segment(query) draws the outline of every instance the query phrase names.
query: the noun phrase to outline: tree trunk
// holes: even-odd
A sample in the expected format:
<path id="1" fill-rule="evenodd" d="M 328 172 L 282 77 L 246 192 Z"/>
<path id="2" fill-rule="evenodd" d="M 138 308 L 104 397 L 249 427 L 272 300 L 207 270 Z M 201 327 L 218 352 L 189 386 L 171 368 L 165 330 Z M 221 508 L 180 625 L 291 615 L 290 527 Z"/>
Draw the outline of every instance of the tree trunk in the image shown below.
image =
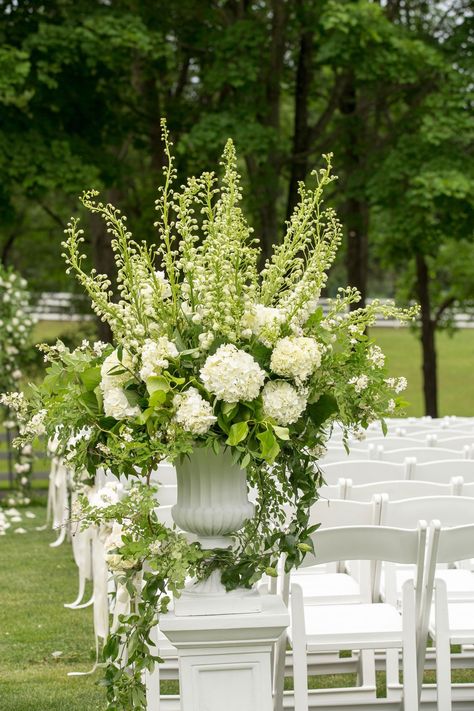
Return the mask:
<path id="1" fill-rule="evenodd" d="M 343 208 L 343 214 L 347 237 L 347 273 L 349 285 L 358 289 L 361 294 L 361 300 L 358 304 L 354 304 L 350 307 L 355 309 L 365 305 L 367 290 L 368 264 L 368 239 L 369 209 L 363 186 L 365 182 L 360 178 L 364 167 L 365 143 L 365 127 L 363 103 L 357 94 L 354 71 L 350 70 L 346 75 L 340 98 L 339 106 L 341 113 L 345 118 L 344 123 L 345 150 L 343 158 L 344 162 L 344 191 L 346 198 Z"/>
<path id="2" fill-rule="evenodd" d="M 417 277 L 417 287 L 418 297 L 421 309 L 421 333 L 422 355 L 423 386 L 425 409 L 425 414 L 434 417 L 438 417 L 437 376 L 437 358 L 435 340 L 435 322 L 431 316 L 431 307 L 429 289 L 429 276 L 427 264 L 423 256 L 419 254 L 416 259 Z"/>
<path id="3" fill-rule="evenodd" d="M 291 168 L 288 192 L 286 219 L 289 220 L 298 201 L 298 183 L 305 180 L 308 169 L 309 129 L 308 124 L 308 105 L 312 74 L 311 69 L 311 62 L 313 49 L 314 35 L 313 30 L 304 30 L 301 34 L 297 69 L 294 104 L 295 113 Z"/>

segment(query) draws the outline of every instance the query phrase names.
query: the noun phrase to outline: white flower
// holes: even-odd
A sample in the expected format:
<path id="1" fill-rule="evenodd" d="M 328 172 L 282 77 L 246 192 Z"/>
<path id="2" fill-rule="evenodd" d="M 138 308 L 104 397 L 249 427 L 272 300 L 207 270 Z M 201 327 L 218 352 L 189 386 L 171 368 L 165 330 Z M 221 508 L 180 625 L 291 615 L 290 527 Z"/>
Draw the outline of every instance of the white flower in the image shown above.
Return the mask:
<path id="1" fill-rule="evenodd" d="M 129 402 L 123 389 L 119 387 L 111 387 L 103 392 L 103 401 L 104 411 L 106 415 L 112 417 L 117 420 L 121 420 L 127 418 L 132 418 L 138 416 L 142 410 L 136 405 L 131 405 Z"/>
<path id="2" fill-rule="evenodd" d="M 278 424 L 284 426 L 296 422 L 306 407 L 307 401 L 306 395 L 300 392 L 289 383 L 285 381 L 269 381 L 265 385 L 262 391 L 262 397 L 264 413 L 275 420 Z"/>
<path id="3" fill-rule="evenodd" d="M 387 409 L 389 412 L 393 412 L 395 410 L 396 404 L 394 399 L 390 399 L 388 402 Z"/>
<path id="4" fill-rule="evenodd" d="M 135 567 L 138 561 L 135 559 L 126 559 L 121 555 L 117 553 L 110 553 L 105 555 L 105 559 L 108 567 L 110 570 L 119 572 L 127 570 Z"/>
<path id="5" fill-rule="evenodd" d="M 385 360 L 385 356 L 383 352 L 379 346 L 373 345 L 368 350 L 368 361 L 373 365 L 370 367 L 376 368 L 380 368 L 384 366 Z"/>
<path id="6" fill-rule="evenodd" d="M 313 338 L 309 337 L 290 336 L 280 339 L 276 344 L 272 354 L 270 364 L 271 368 L 276 374 L 288 377 L 294 378 L 297 383 L 302 383 L 320 366 L 322 354 L 321 347 Z"/>
<path id="7" fill-rule="evenodd" d="M 12 373 L 12 377 L 14 380 L 18 380 L 21 379 L 22 375 L 22 371 L 19 369 L 15 369 Z"/>
<path id="8" fill-rule="evenodd" d="M 210 331 L 199 334 L 198 338 L 199 342 L 199 346 L 202 351 L 207 351 L 212 344 L 214 340 L 214 335 L 212 331 Z"/>
<path id="9" fill-rule="evenodd" d="M 44 421 L 48 412 L 44 409 L 34 415 L 29 422 L 25 424 L 24 429 L 24 433 L 28 435 L 34 435 L 39 436 L 45 434 L 45 430 Z"/>
<path id="10" fill-rule="evenodd" d="M 227 344 L 219 347 L 215 353 L 207 358 L 200 372 L 201 379 L 208 391 L 216 395 L 218 399 L 231 403 L 256 399 L 265 380 L 265 373 L 251 355 L 231 344 Z"/>
<path id="11" fill-rule="evenodd" d="M 150 377 L 158 375 L 163 368 L 167 368 L 169 364 L 169 358 L 174 358 L 178 357 L 179 353 L 174 343 L 165 337 L 159 337 L 156 341 L 151 339 L 147 339 L 144 344 L 141 355 L 142 361 L 142 367 L 140 371 L 140 376 L 145 382 Z"/>
<path id="12" fill-rule="evenodd" d="M 281 324 L 285 320 L 285 315 L 280 309 L 272 307 L 268 307 L 261 304 L 255 304 L 246 312 L 242 318 L 241 325 L 243 329 L 242 334 L 245 338 L 253 334 L 266 346 L 271 347 L 278 338 Z"/>
<path id="13" fill-rule="evenodd" d="M 124 492 L 123 485 L 119 482 L 107 482 L 104 486 L 97 491 L 90 494 L 88 498 L 89 500 L 89 504 L 93 507 L 102 509 L 117 504 L 120 500 L 121 496 Z"/>
<path id="14" fill-rule="evenodd" d="M 198 390 L 191 386 L 186 392 L 175 396 L 173 401 L 176 408 L 175 421 L 182 426 L 184 430 L 196 434 L 205 434 L 217 419 L 213 414 L 212 407 L 207 401 L 203 399 Z"/>
<path id="15" fill-rule="evenodd" d="M 104 361 L 101 368 L 101 381 L 100 388 L 104 391 L 110 388 L 119 388 L 132 377 L 133 371 L 133 359 L 131 355 L 127 350 L 123 349 L 121 361 L 118 356 L 118 350 L 114 350 Z"/>
<path id="16" fill-rule="evenodd" d="M 169 298 L 171 295 L 171 287 L 169 282 L 166 278 L 164 271 L 156 271 L 155 276 L 156 280 L 160 287 L 161 291 L 161 299 Z"/>
<path id="17" fill-rule="evenodd" d="M 116 521 L 114 521 L 111 533 L 107 537 L 104 542 L 105 550 L 107 554 L 110 550 L 121 548 L 124 544 L 122 537 L 124 530 L 122 525 Z"/>
<path id="18" fill-rule="evenodd" d="M 360 375 L 361 376 L 350 378 L 347 384 L 354 385 L 355 392 L 360 393 L 368 387 L 369 380 L 367 375 Z"/>
<path id="19" fill-rule="evenodd" d="M 388 386 L 394 389 L 397 394 L 401 392 L 406 389 L 408 383 L 406 377 L 395 378 L 391 377 L 391 378 L 384 379 Z"/>

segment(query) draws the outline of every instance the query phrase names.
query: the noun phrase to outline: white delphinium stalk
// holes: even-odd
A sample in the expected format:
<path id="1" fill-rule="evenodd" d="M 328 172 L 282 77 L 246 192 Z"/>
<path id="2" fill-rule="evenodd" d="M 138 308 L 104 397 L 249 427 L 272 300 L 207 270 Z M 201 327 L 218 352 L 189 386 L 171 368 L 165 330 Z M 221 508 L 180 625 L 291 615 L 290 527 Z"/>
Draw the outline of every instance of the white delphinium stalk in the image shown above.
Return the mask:
<path id="1" fill-rule="evenodd" d="M 179 354 L 178 350 L 175 344 L 167 338 L 163 336 L 158 338 L 157 340 L 147 339 L 144 344 L 141 353 L 142 366 L 140 370 L 140 376 L 142 380 L 146 382 L 150 377 L 159 375 L 161 371 L 169 366 L 169 359 L 177 358 Z"/>
<path id="2" fill-rule="evenodd" d="M 265 306 L 261 304 L 253 304 L 243 315 L 241 323 L 243 336 L 248 335 L 249 338 L 253 333 L 266 347 L 271 347 L 279 337 L 281 325 L 285 318 L 285 314 L 279 308 Z"/>
<path id="3" fill-rule="evenodd" d="M 201 380 L 209 392 L 213 394 L 220 400 L 230 403 L 242 401 L 251 401 L 257 397 L 263 385 L 266 375 L 251 355 L 231 344 L 227 344 L 219 347 L 215 353 L 207 358 L 200 372 Z"/>
<path id="4" fill-rule="evenodd" d="M 265 385 L 262 391 L 262 395 L 263 407 L 265 415 L 274 419 L 278 425 L 286 426 L 297 421 L 305 409 L 307 402 L 307 397 L 305 393 L 299 391 L 289 383 L 285 381 L 269 381 Z"/>
<path id="5" fill-rule="evenodd" d="M 218 419 L 213 413 L 212 407 L 200 394 L 196 388 L 190 387 L 188 390 L 175 396 L 173 402 L 176 408 L 174 419 L 186 431 L 195 434 L 205 434 Z"/>
<path id="6" fill-rule="evenodd" d="M 313 338 L 309 337 L 290 336 L 281 339 L 277 342 L 273 351 L 270 362 L 271 369 L 276 374 L 294 379 L 296 383 L 301 384 L 321 365 L 322 351 L 321 347 Z"/>

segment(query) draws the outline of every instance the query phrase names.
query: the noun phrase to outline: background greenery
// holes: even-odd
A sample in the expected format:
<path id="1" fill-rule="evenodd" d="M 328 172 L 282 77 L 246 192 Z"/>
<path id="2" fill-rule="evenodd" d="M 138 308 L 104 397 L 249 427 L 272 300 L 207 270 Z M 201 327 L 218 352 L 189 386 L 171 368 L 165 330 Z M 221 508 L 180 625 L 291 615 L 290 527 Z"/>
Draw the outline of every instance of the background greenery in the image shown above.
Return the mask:
<path id="1" fill-rule="evenodd" d="M 0 172 L 0 259 L 21 269 L 36 290 L 70 288 L 59 257 L 63 229 L 69 215 L 77 210 L 77 194 L 86 187 L 100 187 L 106 198 L 121 205 L 139 239 L 153 239 L 153 202 L 163 163 L 158 120 L 165 115 L 174 138 L 179 177 L 214 166 L 228 135 L 237 142 L 246 189 L 246 208 L 266 251 L 282 234 L 283 225 L 296 200 L 298 180 L 306 180 L 323 152 L 333 151 L 340 180 L 332 197 L 346 227 L 346 243 L 328 291 L 346 280 L 367 295 L 398 295 L 421 302 L 425 410 L 437 414 L 435 330 L 450 323 L 453 307 L 461 300 L 463 309 L 474 296 L 473 224 L 474 172 L 472 155 L 473 15 L 467 0 L 388 0 L 383 3 L 361 0 L 184 0 L 174 4 L 161 0 L 65 0 L 10 2 L 0 1 Z M 96 220 L 88 218 L 89 251 L 99 271 L 112 271 L 108 238 Z"/>

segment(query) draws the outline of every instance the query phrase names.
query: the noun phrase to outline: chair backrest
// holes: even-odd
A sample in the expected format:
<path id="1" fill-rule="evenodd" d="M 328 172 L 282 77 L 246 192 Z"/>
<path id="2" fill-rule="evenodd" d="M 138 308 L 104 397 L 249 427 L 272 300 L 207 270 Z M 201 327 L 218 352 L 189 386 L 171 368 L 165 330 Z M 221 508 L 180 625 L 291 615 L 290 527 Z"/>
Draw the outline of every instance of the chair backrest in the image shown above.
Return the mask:
<path id="1" fill-rule="evenodd" d="M 397 499 L 413 498 L 435 496 L 447 496 L 460 494 L 460 483 L 459 479 L 454 478 L 454 482 L 447 484 L 434 483 L 423 481 L 416 481 L 410 480 L 402 481 L 398 480 L 375 482 L 366 484 L 354 485 L 351 480 L 344 480 L 341 481 L 341 486 L 344 486 L 345 498 L 354 501 L 370 501 L 375 494 L 385 494 L 390 499 Z"/>
<path id="2" fill-rule="evenodd" d="M 158 467 L 153 473 L 152 471 L 151 480 L 152 483 L 159 483 L 163 485 L 176 485 L 177 481 L 175 468 L 171 464 L 165 463 L 161 463 Z"/>
<path id="3" fill-rule="evenodd" d="M 318 464 L 322 467 L 325 463 L 339 461 L 347 461 L 352 458 L 366 457 L 366 449 L 351 447 L 349 454 L 343 445 L 330 445 L 323 457 L 319 460 Z"/>
<path id="4" fill-rule="evenodd" d="M 409 468 L 404 462 L 400 463 L 396 463 L 373 460 L 348 460 L 341 462 L 333 462 L 326 465 L 321 465 L 325 481 L 329 484 L 335 484 L 339 478 L 351 479 L 354 485 L 364 484 L 386 480 L 402 480 L 411 478 Z"/>
<path id="5" fill-rule="evenodd" d="M 415 527 L 420 519 L 427 520 L 438 519 L 444 527 L 466 525 L 474 521 L 474 498 L 458 496 L 433 496 L 427 497 L 397 500 L 383 499 L 380 523 L 387 526 L 399 526 L 405 528 Z"/>
<path id="6" fill-rule="evenodd" d="M 155 497 L 161 506 L 171 506 L 177 503 L 177 485 L 161 485 Z"/>
<path id="7" fill-rule="evenodd" d="M 442 527 L 439 532 L 439 539 L 437 547 L 436 560 L 438 563 L 447 564 L 474 557 L 474 524 L 471 524 L 453 527 Z"/>
<path id="8" fill-rule="evenodd" d="M 451 449 L 462 450 L 467 446 L 470 450 L 474 444 L 474 434 L 460 435 L 453 436 L 453 432 L 451 437 L 444 438 L 441 442 L 441 446 L 447 448 Z"/>
<path id="9" fill-rule="evenodd" d="M 318 493 L 320 498 L 329 500 L 334 499 L 342 499 L 346 498 L 345 491 L 346 483 L 345 479 L 342 478 L 338 480 L 337 484 L 328 485 L 328 484 L 322 486 L 318 489 Z"/>
<path id="10" fill-rule="evenodd" d="M 405 529 L 398 527 L 374 526 L 348 526 L 323 529 L 318 529 L 311 537 L 314 547 L 314 553 L 308 554 L 302 563 L 303 567 L 340 560 L 383 561 L 398 563 L 419 565 L 421 575 L 426 541 L 426 524 L 422 523 L 415 529 Z"/>
<path id="11" fill-rule="evenodd" d="M 460 482 L 458 491 L 458 495 L 466 497 L 474 497 L 474 482 L 465 483 L 462 477 L 456 477 Z M 343 480 L 341 480 L 341 487 L 344 486 Z"/>
<path id="12" fill-rule="evenodd" d="M 390 451 L 381 450 L 380 455 L 380 459 L 384 461 L 402 463 L 407 458 L 416 458 L 417 462 L 427 462 L 454 459 L 462 459 L 466 457 L 464 451 L 459 451 L 437 447 L 423 447 L 413 448 L 409 447 Z"/>
<path id="13" fill-rule="evenodd" d="M 474 460 L 452 459 L 446 460 L 416 463 L 411 469 L 411 478 L 416 480 L 446 483 L 454 477 L 462 477 L 465 483 L 469 483 L 474 482 Z"/>
<path id="14" fill-rule="evenodd" d="M 374 437 L 369 440 L 361 442 L 358 446 L 358 448 L 363 448 L 365 443 L 365 448 L 369 448 L 369 445 L 377 447 L 379 445 L 383 446 L 383 451 L 389 451 L 397 449 L 412 447 L 427 447 L 427 440 L 425 436 L 418 439 L 406 436 L 393 436 L 389 434 L 385 437 Z"/>
<path id="15" fill-rule="evenodd" d="M 341 499 L 320 499 L 311 507 L 310 514 L 310 525 L 319 524 L 321 528 L 327 528 L 340 526 L 357 525 L 379 525 L 381 514 L 381 497 L 376 496 L 369 502 L 364 502 L 352 501 Z"/>

